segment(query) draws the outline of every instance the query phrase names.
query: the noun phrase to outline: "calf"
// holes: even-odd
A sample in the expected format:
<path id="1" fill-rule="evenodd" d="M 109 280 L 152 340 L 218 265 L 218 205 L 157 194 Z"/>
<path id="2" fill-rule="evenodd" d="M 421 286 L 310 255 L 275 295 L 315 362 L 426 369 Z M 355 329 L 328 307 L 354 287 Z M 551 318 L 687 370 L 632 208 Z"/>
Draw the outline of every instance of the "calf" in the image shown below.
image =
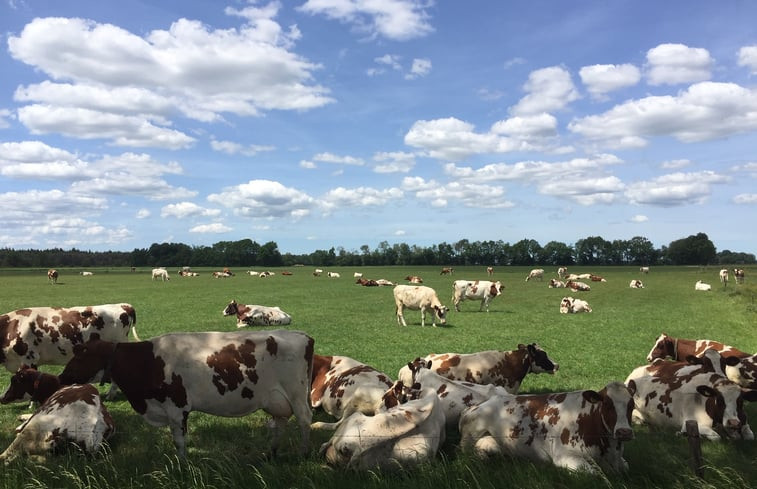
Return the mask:
<path id="1" fill-rule="evenodd" d="M 634 389 L 614 381 L 598 392 L 590 390 L 570 392 L 507 397 L 497 396 L 465 410 L 460 418 L 461 446 L 462 450 L 472 450 L 479 458 L 501 453 L 549 463 L 572 470 L 596 472 L 596 466 L 620 472 L 628 470 L 628 464 L 623 458 L 623 443 L 634 438 L 631 423 Z"/>
<path id="2" fill-rule="evenodd" d="M 543 269 L 532 269 L 527 276 L 525 280 L 527 282 L 532 278 L 536 279 L 541 280 L 543 279 L 544 271 Z"/>
<path id="3" fill-rule="evenodd" d="M 321 407 L 328 414 L 340 420 L 344 420 L 357 411 L 368 415 L 375 414 L 386 391 L 393 386 L 393 381 L 385 374 L 367 365 L 346 356 L 328 356 L 314 355 L 311 381 L 310 402 L 313 408 Z M 311 428 L 321 428 L 334 429 L 339 426 L 338 422 L 333 424 L 323 423 L 314 423 Z"/>
<path id="4" fill-rule="evenodd" d="M 491 384 L 484 385 L 454 380 L 443 377 L 430 369 L 433 363 L 417 358 L 412 362 L 408 363 L 407 368 L 403 367 L 400 371 L 400 376 L 398 380 L 407 385 L 414 385 L 418 384 L 425 389 L 429 389 L 439 397 L 440 407 L 444 410 L 447 426 L 457 427 L 461 412 L 468 407 L 478 404 L 495 395 L 508 396 L 508 392 L 502 387 Z"/>
<path id="5" fill-rule="evenodd" d="M 489 304 L 493 298 L 501 294 L 503 286 L 499 280 L 495 282 L 482 280 L 483 281 L 475 281 L 457 280 L 453 282 L 453 296 L 452 300 L 456 311 L 460 312 L 459 303 L 466 300 L 480 300 L 480 305 L 479 312 L 486 308 L 487 313 L 489 310 Z"/>
<path id="6" fill-rule="evenodd" d="M 641 280 L 636 279 L 632 279 L 629 284 L 629 288 L 637 289 L 644 288 L 644 286 Z"/>
<path id="7" fill-rule="evenodd" d="M 754 434 L 749 426 L 743 407 L 743 401 L 757 401 L 757 391 L 750 390 L 742 391 L 741 387 L 723 376 L 713 373 L 698 373 L 682 375 L 659 375 L 654 373 L 646 374 L 638 369 L 633 371 L 626 380 L 626 385 L 635 386 L 633 420 L 637 423 L 645 423 L 657 427 L 677 427 L 682 434 L 686 432 L 685 424 L 687 420 L 696 420 L 700 435 L 711 440 L 726 438 L 753 440 Z"/>
<path id="8" fill-rule="evenodd" d="M 523 380 L 528 373 L 544 373 L 553 374 L 559 369 L 559 365 L 552 362 L 546 352 L 535 343 L 527 345 L 519 344 L 517 350 L 511 351 L 499 351 L 493 350 L 467 354 L 454 353 L 430 354 L 421 359 L 426 362 L 431 361 L 430 369 L 445 378 L 480 384 L 494 384 L 502 387 L 511 394 L 517 394 Z M 403 378 L 403 370 L 400 370 L 399 378 Z"/>
<path id="9" fill-rule="evenodd" d="M 440 408 L 439 398 L 432 392 L 421 392 L 420 398 L 409 401 L 372 416 L 356 413 L 349 417 L 336 431 L 329 441 L 322 445 L 320 451 L 330 465 L 366 470 L 378 468 L 385 471 L 405 468 L 432 459 L 445 439 L 445 425 L 444 410 Z"/>
<path id="10" fill-rule="evenodd" d="M 711 285 L 705 283 L 700 280 L 698 280 L 695 284 L 695 290 L 698 291 L 711 291 Z"/>
<path id="11" fill-rule="evenodd" d="M 199 411 L 213 415 L 238 417 L 262 409 L 273 417 L 271 451 L 276 455 L 280 432 L 291 415 L 296 416 L 301 432 L 301 452 L 306 453 L 309 448 L 309 435 L 312 416 L 308 400 L 312 370 L 314 340 L 300 331 L 272 331 L 202 332 L 164 334 L 143 342 L 117 343 L 95 340 L 74 347 L 74 355 L 58 378 L 64 384 L 111 380 L 118 384 L 132 407 L 148 423 L 154 426 L 169 426 L 179 455 L 184 457 L 186 453 L 187 420 L 191 411 Z"/>
<path id="12" fill-rule="evenodd" d="M 221 313 L 225 316 L 237 315 L 237 328 L 241 328 L 247 326 L 258 326 L 287 325 L 291 324 L 292 319 L 290 315 L 283 311 L 278 307 L 239 304 L 232 300 L 224 309 Z"/>
<path id="13" fill-rule="evenodd" d="M 572 297 L 563 297 L 560 304 L 559 308 L 559 312 L 564 314 L 573 313 L 579 313 L 586 312 L 591 313 L 593 309 L 589 306 L 588 302 L 580 299 L 576 299 Z"/>
<path id="14" fill-rule="evenodd" d="M 441 325 L 446 325 L 446 315 L 449 309 L 440 302 L 435 291 L 431 287 L 421 286 L 397 285 L 393 291 L 396 307 L 396 313 L 398 325 L 407 326 L 404 316 L 404 309 L 421 310 L 421 327 L 425 326 L 426 310 L 432 311 L 432 326 L 436 327 L 436 318 L 440 320 Z"/>
<path id="15" fill-rule="evenodd" d="M 115 432 L 113 420 L 101 401 L 98 390 L 89 384 L 66 386 L 54 392 L 26 422 L 19 427 L 17 436 L 6 450 L 0 456 L 0 460 L 8 463 L 22 455 L 29 456 L 41 463 L 47 455 L 63 450 L 71 444 L 75 445 L 90 455 L 100 449 L 104 441 Z"/>

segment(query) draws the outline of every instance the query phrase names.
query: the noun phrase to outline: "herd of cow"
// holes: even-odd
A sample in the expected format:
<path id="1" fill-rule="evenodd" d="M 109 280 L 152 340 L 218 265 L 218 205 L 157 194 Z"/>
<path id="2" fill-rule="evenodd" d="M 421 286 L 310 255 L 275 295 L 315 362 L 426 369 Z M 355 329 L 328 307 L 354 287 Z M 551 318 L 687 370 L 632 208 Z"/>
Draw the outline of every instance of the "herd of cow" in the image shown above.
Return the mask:
<path id="1" fill-rule="evenodd" d="M 627 470 L 622 444 L 632 438 L 634 422 L 683 430 L 686 420 L 697 420 L 702 436 L 716 441 L 723 438 L 754 439 L 742 403 L 757 401 L 757 356 L 714 341 L 680 339 L 661 334 L 647 357 L 649 364 L 634 369 L 623 382 L 611 382 L 600 390 L 518 395 L 519 387 L 528 373 L 555 374 L 560 368 L 537 343 L 519 345 L 512 351 L 431 354 L 408 361 L 395 378 L 351 357 L 315 355 L 315 340 L 302 331 L 283 330 L 187 333 L 170 333 L 143 341 L 136 335 L 136 312 L 129 303 L 67 308 L 31 307 L 0 315 L 0 361 L 14 376 L 0 403 L 29 400 L 40 405 L 17 429 L 16 438 L 0 456 L 6 462 L 20 456 L 43 457 L 72 442 L 90 453 L 99 449 L 116 427 L 92 382 L 111 383 L 110 399 L 119 388 L 132 407 L 149 425 L 169 427 L 178 453 L 185 456 L 188 415 L 195 410 L 219 416 L 240 416 L 261 409 L 273 417 L 271 451 L 277 453 L 282 428 L 293 415 L 301 429 L 301 453 L 310 452 L 310 429 L 335 430 L 319 452 L 332 465 L 359 469 L 404 467 L 433 458 L 444 442 L 448 429 L 459 430 L 461 449 L 480 457 L 504 454 L 546 462 L 574 470 Z M 443 323 L 446 311 L 431 288 L 418 285 L 397 285 L 394 290 L 398 324 L 405 324 L 402 308 L 420 309 L 424 325 L 426 308 Z M 292 318 L 278 308 L 246 305 L 231 301 L 221 314 L 237 317 L 237 326 L 290 324 Z M 499 282 L 455 280 L 453 307 L 465 300 L 480 300 L 483 311 L 504 286 Z M 313 409 L 321 409 L 336 421 L 312 423 Z M 39 365 L 66 365 L 58 376 L 36 370 Z"/>

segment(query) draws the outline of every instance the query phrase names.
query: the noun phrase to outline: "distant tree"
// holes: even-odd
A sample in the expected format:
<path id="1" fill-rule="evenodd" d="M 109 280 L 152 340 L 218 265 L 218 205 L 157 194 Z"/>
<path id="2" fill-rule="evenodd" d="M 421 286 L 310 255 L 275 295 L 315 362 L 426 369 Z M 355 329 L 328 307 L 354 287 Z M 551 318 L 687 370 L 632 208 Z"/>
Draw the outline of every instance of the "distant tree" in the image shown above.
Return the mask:
<path id="1" fill-rule="evenodd" d="M 565 266 L 574 264 L 573 251 L 567 244 L 555 241 L 549 241 L 542 249 L 539 255 L 538 262 L 545 265 L 561 266 Z"/>
<path id="2" fill-rule="evenodd" d="M 628 243 L 628 261 L 635 265 L 648 265 L 657 263 L 659 255 L 659 251 L 654 248 L 653 243 L 644 237 L 636 236 L 631 239 Z"/>
<path id="3" fill-rule="evenodd" d="M 717 259 L 719 264 L 723 265 L 736 264 L 734 265 L 749 264 L 755 264 L 756 262 L 755 255 L 753 254 L 740 252 L 732 252 L 729 250 L 724 250 L 717 254 Z"/>
<path id="4" fill-rule="evenodd" d="M 600 237 L 594 236 L 579 240 L 575 243 L 575 249 L 576 263 L 579 265 L 603 265 L 608 263 L 612 244 Z"/>
<path id="5" fill-rule="evenodd" d="M 512 265 L 531 265 L 535 264 L 542 251 L 541 247 L 537 241 L 532 239 L 524 239 L 512 245 L 511 252 L 512 259 L 511 261 Z"/>
<path id="6" fill-rule="evenodd" d="M 681 239 L 671 242 L 667 249 L 667 259 L 671 264 L 678 265 L 704 265 L 716 263 L 716 248 L 705 233 L 700 232 L 696 235 L 691 235 L 686 238 Z"/>

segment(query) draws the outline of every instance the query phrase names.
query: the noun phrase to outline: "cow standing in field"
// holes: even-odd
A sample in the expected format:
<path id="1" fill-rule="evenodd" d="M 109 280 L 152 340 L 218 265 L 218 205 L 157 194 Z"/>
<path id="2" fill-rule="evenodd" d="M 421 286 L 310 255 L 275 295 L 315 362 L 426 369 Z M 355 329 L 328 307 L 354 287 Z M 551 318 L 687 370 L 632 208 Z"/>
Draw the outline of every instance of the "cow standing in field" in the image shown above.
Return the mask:
<path id="1" fill-rule="evenodd" d="M 162 281 L 170 281 L 170 277 L 167 270 L 163 268 L 156 268 L 152 270 L 152 280 L 160 279 Z"/>
<path id="2" fill-rule="evenodd" d="M 440 320 L 441 325 L 446 325 L 446 315 L 449 309 L 440 302 L 436 293 L 432 288 L 424 286 L 398 285 L 393 290 L 396 308 L 396 314 L 398 325 L 407 326 L 404 316 L 404 309 L 421 310 L 421 327 L 425 326 L 426 311 L 431 310 L 432 326 L 436 328 L 436 318 Z"/>
<path id="3" fill-rule="evenodd" d="M 642 266 L 644 267 L 640 267 L 640 273 L 647 274 L 649 273 L 650 269 L 648 266 Z"/>
<path id="4" fill-rule="evenodd" d="M 368 415 L 375 414 L 380 408 L 381 401 L 387 390 L 393 387 L 393 382 L 390 377 L 372 367 L 346 356 L 328 356 L 314 355 L 310 395 L 310 401 L 313 408 L 321 407 L 326 413 L 340 420 L 336 423 L 313 423 L 312 428 L 319 429 L 336 429 L 341 422 L 356 412 Z"/>
<path id="5" fill-rule="evenodd" d="M 633 400 L 634 389 L 614 381 L 598 392 L 593 390 L 521 396 L 496 396 L 464 411 L 460 418 L 461 448 L 483 458 L 503 453 L 513 456 L 549 463 L 572 470 L 594 473 L 597 465 L 621 473 L 629 468 L 623 457 L 623 442 L 633 439 L 630 416 Z"/>
<path id="6" fill-rule="evenodd" d="M 441 269 L 440 275 L 452 275 L 454 271 L 453 268 L 449 267 L 445 267 Z"/>
<path id="7" fill-rule="evenodd" d="M 15 439 L 0 456 L 0 461 L 7 463 L 22 455 L 28 456 L 37 462 L 43 462 L 46 456 L 59 451 L 73 444 L 89 454 L 97 452 L 102 446 L 103 442 L 113 434 L 115 429 L 112 417 L 102 403 L 98 390 L 90 384 L 66 386 L 56 391 L 46 399 L 35 413 L 17 429 L 18 433 Z"/>
<path id="8" fill-rule="evenodd" d="M 725 287 L 727 287 L 728 282 L 729 278 L 729 274 L 728 269 L 721 269 L 719 273 L 719 277 L 721 282 L 724 286 Z"/>
<path id="9" fill-rule="evenodd" d="M 287 325 L 291 324 L 292 319 L 290 315 L 283 311 L 278 307 L 273 307 L 267 306 L 239 304 L 232 300 L 224 309 L 221 313 L 225 316 L 231 316 L 233 315 L 237 317 L 237 328 L 241 328 L 247 326 L 260 326 Z"/>
<path id="10" fill-rule="evenodd" d="M 301 331 L 270 331 L 205 332 L 164 334 L 146 341 L 131 343 L 117 343 L 95 340 L 74 347 L 74 355 L 59 376 L 61 383 L 65 384 L 112 380 L 118 384 L 132 407 L 148 423 L 154 426 L 169 426 L 179 455 L 186 456 L 187 419 L 191 411 L 200 411 L 211 415 L 237 417 L 262 409 L 273 417 L 271 451 L 276 455 L 280 433 L 292 415 L 296 416 L 301 432 L 301 452 L 308 453 L 311 416 L 309 396 L 314 347 L 314 340 Z"/>
<path id="11" fill-rule="evenodd" d="M 493 267 L 490 266 L 486 268 L 487 274 L 489 277 L 493 276 L 494 272 L 494 271 Z"/>
<path id="12" fill-rule="evenodd" d="M 543 269 L 534 269 L 530 271 L 525 280 L 527 282 L 531 280 L 533 277 L 533 279 L 537 279 L 541 281 L 543 279 L 544 271 Z"/>
<path id="13" fill-rule="evenodd" d="M 734 268 L 733 271 L 734 277 L 737 284 L 743 284 L 745 279 L 745 274 L 744 269 L 736 268 Z"/>
<path id="14" fill-rule="evenodd" d="M 500 281 L 493 282 L 489 281 L 475 281 L 457 280 L 453 282 L 453 296 L 452 300 L 456 311 L 460 312 L 459 303 L 468 300 L 480 300 L 480 312 L 485 308 L 488 313 L 489 309 L 489 304 L 493 298 L 501 294 L 501 290 L 503 286 Z"/>
<path id="15" fill-rule="evenodd" d="M 49 269 L 47 273 L 47 275 L 49 283 L 53 284 L 57 284 L 58 277 L 59 275 L 57 270 L 53 269 Z"/>
<path id="16" fill-rule="evenodd" d="M 465 354 L 456 353 L 430 354 L 420 359 L 431 364 L 430 369 L 445 378 L 479 384 L 492 384 L 503 387 L 511 394 L 517 394 L 523 380 L 528 373 L 544 373 L 553 374 L 559 369 L 559 365 L 553 362 L 545 351 L 535 343 L 527 345 L 519 344 L 517 350 L 511 351 L 500 351 L 494 350 Z M 399 370 L 398 378 L 407 378 L 406 366 Z"/>
<path id="17" fill-rule="evenodd" d="M 561 280 L 565 279 L 565 278 L 567 275 L 567 267 L 559 267 L 557 271 L 558 278 Z"/>

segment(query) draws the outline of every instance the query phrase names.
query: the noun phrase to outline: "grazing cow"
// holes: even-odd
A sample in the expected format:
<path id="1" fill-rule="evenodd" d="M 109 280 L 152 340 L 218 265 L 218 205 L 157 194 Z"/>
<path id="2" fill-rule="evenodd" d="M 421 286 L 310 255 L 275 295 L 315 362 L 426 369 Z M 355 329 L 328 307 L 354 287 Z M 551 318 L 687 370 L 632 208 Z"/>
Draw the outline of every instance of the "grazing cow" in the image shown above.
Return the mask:
<path id="1" fill-rule="evenodd" d="M 372 416 L 367 416 L 361 413 L 355 413 L 344 421 L 328 442 L 322 445 L 320 451 L 330 465 L 362 470 L 379 469 L 385 471 L 395 470 L 412 466 L 432 459 L 444 441 L 446 435 L 444 410 L 439 407 L 439 398 L 432 392 L 422 392 L 420 398 L 409 401 Z"/>
<path id="2" fill-rule="evenodd" d="M 543 269 L 532 269 L 527 276 L 525 280 L 527 283 L 531 278 L 537 279 L 541 281 L 543 279 L 544 271 Z"/>
<path id="3" fill-rule="evenodd" d="M 440 275 L 452 275 L 454 271 L 453 268 L 449 267 L 445 267 L 441 269 Z"/>
<path id="4" fill-rule="evenodd" d="M 550 279 L 548 286 L 550 288 L 565 288 L 565 284 L 563 281 L 552 279 Z"/>
<path id="5" fill-rule="evenodd" d="M 221 313 L 225 316 L 235 315 L 237 318 L 237 328 L 241 328 L 247 326 L 258 326 L 287 325 L 291 324 L 292 317 L 278 307 L 273 307 L 257 305 L 251 305 L 239 304 L 232 300 L 224 309 Z"/>
<path id="6" fill-rule="evenodd" d="M 591 289 L 589 285 L 583 282 L 571 280 L 568 280 L 565 285 L 566 285 L 566 288 L 570 288 L 574 291 L 590 291 Z"/>
<path id="7" fill-rule="evenodd" d="M 323 272 L 323 270 L 321 269 L 315 269 L 313 272 L 313 276 L 316 277 L 320 277 Z"/>
<path id="8" fill-rule="evenodd" d="M 80 275 L 85 276 L 93 276 L 93 272 L 89 271 L 82 271 L 81 270 Z"/>
<path id="9" fill-rule="evenodd" d="M 589 279 L 594 282 L 607 282 L 607 280 L 600 276 L 592 274 L 589 274 Z"/>
<path id="10" fill-rule="evenodd" d="M 456 311 L 460 312 L 459 303 L 466 300 L 480 300 L 480 312 L 485 308 L 488 313 L 489 309 L 489 304 L 493 298 L 501 294 L 501 289 L 504 287 L 499 280 L 495 282 L 489 281 L 475 281 L 457 280 L 453 282 L 453 296 L 452 300 Z"/>
<path id="11" fill-rule="evenodd" d="M 295 415 L 301 431 L 301 450 L 304 455 L 309 449 L 309 434 L 312 415 L 309 404 L 309 395 L 314 347 L 314 340 L 301 331 L 271 331 L 203 332 L 164 334 L 143 342 L 117 343 L 95 340 L 75 346 L 73 356 L 59 377 L 62 384 L 82 383 L 100 379 L 117 383 L 135 411 L 153 426 L 169 426 L 179 455 L 186 456 L 187 419 L 191 411 L 199 411 L 213 415 L 238 417 L 262 409 L 273 417 L 271 451 L 276 455 L 280 434 L 290 416 Z"/>
<path id="12" fill-rule="evenodd" d="M 434 289 L 424 286 L 396 285 L 393 291 L 396 307 L 396 313 L 398 325 L 407 326 L 404 316 L 404 309 L 421 310 L 421 326 L 425 327 L 426 310 L 431 310 L 432 326 L 436 328 L 436 318 L 440 320 L 441 325 L 446 325 L 446 315 L 449 309 L 441 303 Z"/>
<path id="13" fill-rule="evenodd" d="M 591 390 L 521 396 L 496 396 L 464 411 L 460 419 L 461 447 L 483 458 L 501 453 L 548 463 L 571 470 L 593 473 L 597 472 L 597 465 L 606 470 L 621 472 L 628 470 L 628 464 L 623 458 L 623 443 L 634 438 L 631 423 L 634 388 L 625 386 L 619 382 L 608 383 L 600 392 Z"/>
<path id="14" fill-rule="evenodd" d="M 364 275 L 362 273 L 358 272 L 354 272 L 353 274 L 353 278 L 360 278 Z"/>
<path id="15" fill-rule="evenodd" d="M 644 267 L 640 267 L 640 273 L 647 274 L 649 273 L 650 269 L 648 266 L 642 266 Z"/>
<path id="16" fill-rule="evenodd" d="M 657 427 L 669 427 L 678 428 L 681 433 L 686 433 L 686 420 L 697 420 L 700 435 L 711 440 L 720 440 L 724 438 L 754 440 L 754 435 L 748 423 L 743 407 L 743 401 L 757 402 L 757 391 L 744 389 L 724 376 L 712 372 L 698 373 L 685 373 L 680 375 L 660 374 L 646 370 L 635 369 L 626 380 L 626 385 L 635 385 L 633 421 L 637 423 L 644 423 Z"/>
<path id="17" fill-rule="evenodd" d="M 8 371 L 15 372 L 24 364 L 34 367 L 47 364 L 63 365 L 71 358 L 73 346 L 86 341 L 95 336 L 107 340 L 126 341 L 130 328 L 135 339 L 139 339 L 136 333 L 136 314 L 134 309 L 129 303 L 88 306 L 79 306 L 66 308 L 38 307 L 19 309 L 0 316 L 0 361 Z"/>
<path id="18" fill-rule="evenodd" d="M 564 280 L 567 275 L 567 267 L 559 267 L 557 271 L 558 276 L 560 280 Z"/>
<path id="19" fill-rule="evenodd" d="M 377 413 L 387 389 L 393 388 L 393 382 L 390 377 L 372 367 L 346 356 L 328 356 L 314 355 L 310 394 L 310 401 L 313 408 L 321 407 L 325 412 L 339 420 L 344 420 L 356 412 L 371 415 Z M 312 428 L 319 429 L 336 429 L 340 423 L 318 423 L 313 423 Z"/>
<path id="20" fill-rule="evenodd" d="M 411 282 L 409 283 L 419 284 L 423 283 L 423 281 L 421 277 L 417 276 L 407 276 L 406 275 L 405 280 Z"/>
<path id="21" fill-rule="evenodd" d="M 544 373 L 553 374 L 559 369 L 559 365 L 553 362 L 544 350 L 535 343 L 527 345 L 519 344 L 517 350 L 511 351 L 498 351 L 494 350 L 465 354 L 456 353 L 430 354 L 421 359 L 426 362 L 431 361 L 431 370 L 448 379 L 464 381 L 479 384 L 494 384 L 502 387 L 511 394 L 517 394 L 523 380 L 528 373 Z M 403 379 L 403 370 L 401 369 L 398 377 Z"/>
<path id="22" fill-rule="evenodd" d="M 719 273 L 719 278 L 721 283 L 723 283 L 724 287 L 728 285 L 727 284 L 729 279 L 729 274 L 728 269 L 721 269 Z"/>
<path id="23" fill-rule="evenodd" d="M 487 274 L 489 276 L 493 276 L 494 271 L 493 267 L 490 266 L 486 268 Z"/>
<path id="24" fill-rule="evenodd" d="M 327 272 L 327 276 L 330 278 L 340 278 L 340 274 L 337 272 L 329 272 L 331 271 Z"/>
<path id="25" fill-rule="evenodd" d="M 20 456 L 26 455 L 38 462 L 43 462 L 47 455 L 61 451 L 71 445 L 75 445 L 89 454 L 97 453 L 105 440 L 113 434 L 115 430 L 113 419 L 101 401 L 98 390 L 90 384 L 65 386 L 53 393 L 26 422 L 19 427 L 17 436 L 6 450 L 0 456 L 0 460 L 8 463 Z"/>
<path id="26" fill-rule="evenodd" d="M 159 278 L 161 281 L 165 281 L 170 280 L 169 274 L 168 273 L 166 269 L 162 268 L 156 268 L 152 269 L 152 279 L 153 281 Z"/>
<path id="27" fill-rule="evenodd" d="M 47 273 L 48 279 L 48 281 L 52 284 L 57 284 L 57 282 L 59 275 L 57 270 L 53 269 L 49 269 Z"/>
<path id="28" fill-rule="evenodd" d="M 491 384 L 484 385 L 454 380 L 443 377 L 430 369 L 433 363 L 417 358 L 413 362 L 409 362 L 406 368 L 401 368 L 399 381 L 406 385 L 414 385 L 419 384 L 424 390 L 429 388 L 439 397 L 441 408 L 445 411 L 446 425 L 457 427 L 460 416 L 463 410 L 486 400 L 495 395 L 506 396 L 510 394 L 502 387 Z"/>
<path id="29" fill-rule="evenodd" d="M 745 279 L 745 276 L 744 269 L 734 268 L 733 271 L 734 277 L 737 284 L 743 284 Z"/>
<path id="30" fill-rule="evenodd" d="M 643 282 L 641 280 L 637 279 L 632 279 L 629 284 L 629 287 L 632 288 L 637 289 L 644 288 Z"/>
<path id="31" fill-rule="evenodd" d="M 699 279 L 695 284 L 695 291 L 711 291 L 711 285 L 703 282 Z"/>
<path id="32" fill-rule="evenodd" d="M 576 299 L 572 297 L 563 297 L 560 304 L 559 308 L 559 312 L 564 314 L 573 313 L 592 312 L 592 309 L 586 301 L 580 299 Z"/>

